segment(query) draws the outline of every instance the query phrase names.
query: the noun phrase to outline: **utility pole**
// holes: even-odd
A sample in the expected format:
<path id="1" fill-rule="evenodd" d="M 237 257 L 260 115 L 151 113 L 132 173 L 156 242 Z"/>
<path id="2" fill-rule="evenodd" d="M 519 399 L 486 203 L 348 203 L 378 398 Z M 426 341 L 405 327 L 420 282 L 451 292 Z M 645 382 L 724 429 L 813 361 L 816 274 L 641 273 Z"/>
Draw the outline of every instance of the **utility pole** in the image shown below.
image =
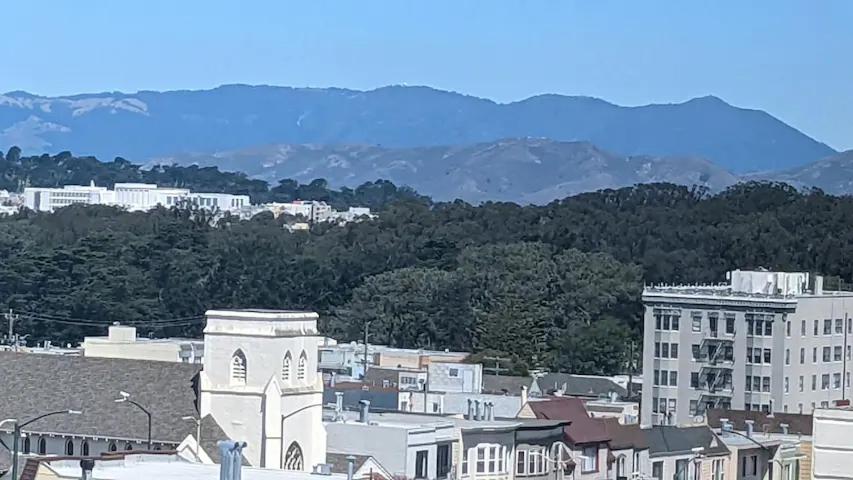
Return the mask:
<path id="1" fill-rule="evenodd" d="M 363 378 L 367 379 L 366 376 L 368 369 L 368 350 L 369 328 L 370 322 L 366 321 L 364 325 L 364 347 L 363 370 Z"/>
<path id="2" fill-rule="evenodd" d="M 14 334 L 14 324 L 18 317 L 16 314 L 14 314 L 12 309 L 10 308 L 8 312 L 5 316 L 8 322 L 8 340 L 14 351 L 17 351 L 17 340 Z"/>
<path id="3" fill-rule="evenodd" d="M 628 374 L 628 381 L 626 391 L 627 399 L 630 400 L 632 393 L 632 385 L 634 369 L 634 352 L 635 344 L 632 339 L 629 346 Z"/>

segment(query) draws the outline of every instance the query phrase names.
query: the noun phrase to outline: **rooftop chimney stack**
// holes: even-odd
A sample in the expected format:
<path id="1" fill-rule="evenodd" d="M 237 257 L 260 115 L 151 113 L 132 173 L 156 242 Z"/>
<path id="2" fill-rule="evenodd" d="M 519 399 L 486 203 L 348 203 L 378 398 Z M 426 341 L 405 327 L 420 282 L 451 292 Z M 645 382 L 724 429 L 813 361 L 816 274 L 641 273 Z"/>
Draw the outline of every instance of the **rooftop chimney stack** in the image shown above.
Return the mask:
<path id="1" fill-rule="evenodd" d="M 343 418 L 343 408 L 344 392 L 335 392 L 336 399 L 335 408 L 335 421 L 341 421 Z"/>
<path id="2" fill-rule="evenodd" d="M 475 418 L 473 407 L 473 400 L 469 398 L 467 401 L 468 405 L 467 413 L 466 418 L 468 420 L 474 420 Z"/>
<path id="3" fill-rule="evenodd" d="M 474 400 L 475 408 L 475 420 L 479 421 L 483 419 L 482 415 L 482 411 L 480 407 L 480 400 Z"/>
<path id="4" fill-rule="evenodd" d="M 360 400 L 359 403 L 360 410 L 359 413 L 359 422 L 365 424 L 369 423 L 369 417 L 370 401 L 366 400 Z"/>
<path id="5" fill-rule="evenodd" d="M 781 423 L 780 426 L 782 430 L 783 434 L 787 435 L 789 432 L 789 425 L 785 423 Z"/>
<path id="6" fill-rule="evenodd" d="M 754 421 L 752 420 L 745 420 L 746 428 L 746 433 L 747 437 L 752 437 L 754 432 Z"/>
<path id="7" fill-rule="evenodd" d="M 526 386 L 522 386 L 521 389 L 521 402 L 522 406 L 523 406 L 528 403 L 529 398 L 528 397 L 528 387 Z"/>

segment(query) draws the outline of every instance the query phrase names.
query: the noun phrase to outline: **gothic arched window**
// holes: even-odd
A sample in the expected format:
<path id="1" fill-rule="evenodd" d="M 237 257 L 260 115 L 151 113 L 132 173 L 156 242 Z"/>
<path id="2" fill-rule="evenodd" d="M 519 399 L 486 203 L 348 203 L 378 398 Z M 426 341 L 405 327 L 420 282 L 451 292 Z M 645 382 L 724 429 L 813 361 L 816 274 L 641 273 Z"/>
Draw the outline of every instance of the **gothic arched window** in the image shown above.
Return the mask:
<path id="1" fill-rule="evenodd" d="M 288 448 L 284 457 L 282 467 L 285 470 L 290 470 L 299 471 L 303 470 L 304 463 L 303 458 L 303 454 L 301 448 L 297 442 L 292 442 Z"/>
<path id="2" fill-rule="evenodd" d="M 245 385 L 247 377 L 247 369 L 246 358 L 242 351 L 238 350 L 233 354 L 231 361 L 231 367 L 230 376 L 232 385 Z"/>
<path id="3" fill-rule="evenodd" d="M 281 377 L 282 381 L 286 382 L 290 382 L 291 376 L 292 362 L 291 353 L 288 351 L 285 355 L 282 364 Z"/>
<path id="4" fill-rule="evenodd" d="M 297 370 L 297 378 L 300 380 L 304 380 L 306 376 L 307 364 L 307 354 L 303 351 L 300 356 L 298 363 Z"/>

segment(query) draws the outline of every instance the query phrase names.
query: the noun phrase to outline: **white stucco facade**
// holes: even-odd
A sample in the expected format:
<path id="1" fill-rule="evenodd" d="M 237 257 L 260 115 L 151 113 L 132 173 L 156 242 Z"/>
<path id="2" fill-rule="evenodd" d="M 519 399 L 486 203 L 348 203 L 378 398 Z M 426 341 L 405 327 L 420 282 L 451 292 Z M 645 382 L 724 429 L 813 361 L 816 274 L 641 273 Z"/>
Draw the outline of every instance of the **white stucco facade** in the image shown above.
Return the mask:
<path id="1" fill-rule="evenodd" d="M 813 441 L 812 476 L 813 480 L 831 479 L 836 480 L 853 479 L 853 412 L 850 408 L 838 409 L 816 409 L 813 415 Z"/>
<path id="2" fill-rule="evenodd" d="M 204 368 L 200 380 L 202 415 L 212 414 L 229 438 L 249 443 L 243 454 L 253 466 L 308 471 L 315 465 L 325 462 L 326 436 L 322 421 L 322 378 L 317 369 L 317 351 L 321 339 L 317 331 L 317 314 L 308 312 L 251 310 L 209 311 L 206 315 Z"/>

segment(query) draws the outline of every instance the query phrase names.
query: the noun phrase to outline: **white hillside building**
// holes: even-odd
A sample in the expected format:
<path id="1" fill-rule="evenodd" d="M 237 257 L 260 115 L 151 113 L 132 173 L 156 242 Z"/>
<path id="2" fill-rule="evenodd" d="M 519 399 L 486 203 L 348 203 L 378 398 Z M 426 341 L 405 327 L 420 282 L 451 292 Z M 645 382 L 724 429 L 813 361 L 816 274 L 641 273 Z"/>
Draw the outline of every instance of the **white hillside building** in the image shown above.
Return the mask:
<path id="1" fill-rule="evenodd" d="M 212 414 L 229 438 L 247 441 L 248 447 L 242 452 L 253 466 L 310 472 L 314 465 L 325 463 L 326 434 L 322 421 L 322 405 L 323 383 L 317 368 L 318 346 L 321 340 L 317 330 L 317 313 L 310 312 L 256 310 L 230 310 L 226 311 L 208 311 L 204 339 L 204 368 L 200 375 L 201 415 Z"/>

